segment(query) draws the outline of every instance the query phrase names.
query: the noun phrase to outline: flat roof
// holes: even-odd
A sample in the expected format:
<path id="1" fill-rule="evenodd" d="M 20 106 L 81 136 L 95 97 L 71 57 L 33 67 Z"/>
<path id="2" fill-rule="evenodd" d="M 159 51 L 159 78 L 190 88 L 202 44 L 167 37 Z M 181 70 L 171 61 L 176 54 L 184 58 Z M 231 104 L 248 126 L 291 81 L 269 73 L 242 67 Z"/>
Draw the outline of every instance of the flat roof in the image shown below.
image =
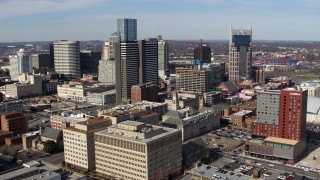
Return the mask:
<path id="1" fill-rule="evenodd" d="M 134 121 L 122 121 L 124 122 L 120 122 L 119 124 L 123 124 L 133 126 L 137 126 L 142 125 L 145 123 Z"/>
<path id="2" fill-rule="evenodd" d="M 97 124 L 103 122 L 111 121 L 110 122 L 112 121 L 110 119 L 100 118 L 94 118 L 96 119 L 91 119 L 84 121 L 79 122 L 76 124 L 86 125 L 87 126 Z"/>
<path id="3" fill-rule="evenodd" d="M 253 112 L 248 110 L 243 110 L 238 112 L 237 112 L 231 115 L 233 115 L 244 116 L 251 113 Z"/>
<path id="4" fill-rule="evenodd" d="M 270 137 L 268 137 L 264 139 L 264 141 L 278 143 L 283 144 L 294 145 L 295 145 L 300 141 L 288 139 L 282 138 Z"/>

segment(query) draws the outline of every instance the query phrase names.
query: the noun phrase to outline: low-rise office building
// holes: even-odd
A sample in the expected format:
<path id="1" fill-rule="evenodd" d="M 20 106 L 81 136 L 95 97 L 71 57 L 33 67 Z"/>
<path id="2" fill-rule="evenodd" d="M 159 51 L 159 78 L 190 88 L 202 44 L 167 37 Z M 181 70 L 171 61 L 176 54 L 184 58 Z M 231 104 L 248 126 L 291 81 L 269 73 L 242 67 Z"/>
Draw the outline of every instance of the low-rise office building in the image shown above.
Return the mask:
<path id="1" fill-rule="evenodd" d="M 11 84 L 7 84 L 5 88 L 5 94 L 7 97 L 18 98 L 18 99 L 22 98 L 26 98 L 31 97 L 38 96 L 43 94 L 42 87 L 42 77 L 39 75 L 32 75 L 24 74 L 20 76 L 19 77 L 19 82 L 17 83 Z"/>
<path id="2" fill-rule="evenodd" d="M 111 125 L 111 120 L 107 119 L 89 119 L 89 120 L 81 122 L 76 123 L 74 127 L 70 127 L 63 129 L 64 151 L 64 155 L 66 166 L 73 168 L 77 168 L 82 170 L 89 171 L 95 169 L 95 151 L 94 136 L 94 132 L 100 131 L 105 129 Z"/>
<path id="3" fill-rule="evenodd" d="M 76 123 L 88 120 L 89 118 L 82 114 L 75 114 L 77 115 L 66 113 L 68 112 L 64 112 L 60 114 L 62 115 L 51 115 L 50 117 L 51 127 L 55 129 L 62 130 L 62 128 L 66 128 L 70 126 L 74 126 Z"/>
<path id="4" fill-rule="evenodd" d="M 100 131 L 95 133 L 95 137 L 96 171 L 100 174 L 110 176 L 121 179 L 147 180 L 160 179 L 170 179 L 180 174 L 182 164 L 181 141 L 181 132 L 178 130 L 159 126 L 149 125 L 140 122 L 130 121 L 125 121 L 111 126 L 106 130 Z"/>
<path id="5" fill-rule="evenodd" d="M 109 90 L 114 89 L 114 85 L 104 85 L 94 84 L 90 85 L 78 84 L 66 84 L 62 85 L 58 85 L 57 89 L 57 93 L 58 97 L 65 99 L 69 99 L 75 101 L 83 102 L 86 101 L 88 93 L 99 93 L 104 92 Z"/>
<path id="6" fill-rule="evenodd" d="M 116 110 L 107 112 L 99 115 L 100 117 L 107 118 L 111 119 L 112 123 L 113 124 L 117 124 L 120 122 L 128 120 L 136 121 L 145 123 L 150 124 L 159 124 L 159 114 L 155 112 L 152 112 L 148 110 L 135 108 L 131 108 L 133 109 L 123 110 Z"/>
<path id="7" fill-rule="evenodd" d="M 186 141 L 187 140 L 198 136 L 202 134 L 210 131 L 214 129 L 219 128 L 220 124 L 220 116 L 211 109 L 207 108 L 201 108 L 197 111 L 191 108 L 185 108 L 180 110 L 174 111 L 170 111 L 164 115 L 162 117 L 162 125 L 166 127 L 174 128 L 178 129 L 182 131 L 182 141 Z"/>
<path id="8" fill-rule="evenodd" d="M 1 102 L 0 105 L 0 111 L 1 115 L 3 113 L 18 112 L 22 112 L 23 110 L 23 106 L 21 101 L 20 100 L 16 100 L 14 101 L 9 101 Z"/>
<path id="9" fill-rule="evenodd" d="M 168 107 L 167 103 L 151 102 L 147 101 L 143 101 L 138 103 L 132 104 L 120 105 L 110 109 L 102 110 L 98 111 L 98 116 L 102 115 L 100 114 L 111 112 L 117 110 L 123 110 L 121 111 L 132 109 L 138 109 L 147 110 L 151 112 L 155 112 L 159 114 L 160 116 L 168 112 Z"/>
<path id="10" fill-rule="evenodd" d="M 98 105 L 102 106 L 111 103 L 115 103 L 116 97 L 116 91 L 114 90 L 111 90 L 107 91 L 99 93 L 88 93 L 87 98 L 87 102 L 94 105 Z"/>
<path id="11" fill-rule="evenodd" d="M 40 130 L 36 131 L 34 131 L 27 133 L 23 134 L 22 137 L 22 146 L 23 150 L 30 150 L 28 149 L 32 148 L 32 142 L 33 140 L 38 138 L 40 134 Z"/>
<path id="12" fill-rule="evenodd" d="M 263 140 L 251 140 L 246 142 L 245 148 L 245 152 L 247 155 L 254 156 L 260 158 L 279 160 L 285 160 L 289 162 L 289 163 L 293 163 L 300 159 L 304 154 L 306 143 L 305 141 L 300 141 L 289 139 L 273 137 L 268 137 Z"/>
<path id="13" fill-rule="evenodd" d="M 27 132 L 28 130 L 28 122 L 26 118 L 23 114 L 19 113 L 7 113 L 5 114 L 1 114 L 1 129 L 4 131 L 9 132 L 13 132 L 15 136 L 16 135 L 21 135 Z"/>

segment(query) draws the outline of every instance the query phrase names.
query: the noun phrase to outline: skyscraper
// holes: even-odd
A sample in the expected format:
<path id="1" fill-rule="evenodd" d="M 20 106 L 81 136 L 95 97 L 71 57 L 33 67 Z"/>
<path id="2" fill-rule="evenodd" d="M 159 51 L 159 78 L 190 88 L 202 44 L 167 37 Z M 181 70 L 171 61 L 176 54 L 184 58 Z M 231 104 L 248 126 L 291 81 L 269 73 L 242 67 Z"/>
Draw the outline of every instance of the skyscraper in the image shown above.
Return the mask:
<path id="1" fill-rule="evenodd" d="M 169 46 L 167 41 L 163 40 L 161 35 L 159 35 L 157 39 L 158 41 L 158 76 L 162 78 L 165 77 L 167 68 L 168 68 L 169 58 Z"/>
<path id="2" fill-rule="evenodd" d="M 131 19 L 125 18 L 123 19 L 118 19 L 117 22 L 117 30 L 120 42 L 121 41 L 133 41 L 137 40 L 137 20 L 135 19 Z"/>
<path id="3" fill-rule="evenodd" d="M 203 60 L 204 63 L 210 63 L 211 61 L 211 49 L 208 44 L 203 44 L 201 49 L 201 47 L 196 47 L 194 50 L 194 59 L 197 60 Z M 200 53 L 200 52 L 202 48 L 202 53 Z"/>
<path id="4" fill-rule="evenodd" d="M 101 58 L 101 52 L 85 51 L 80 51 L 80 64 L 81 74 L 91 73 L 96 74 L 98 74 L 98 69 L 99 61 Z"/>
<path id="5" fill-rule="evenodd" d="M 241 80 L 250 79 L 251 72 L 252 58 L 252 30 L 250 26 L 250 28 L 246 30 L 238 29 L 233 29 L 231 25 L 230 30 L 229 55 L 229 81 L 237 81 Z"/>
<path id="6" fill-rule="evenodd" d="M 32 71 L 32 58 L 29 52 L 25 51 L 24 49 L 20 49 L 17 53 L 17 55 L 9 56 L 10 62 L 10 75 L 12 80 L 18 80 L 20 75 L 23 73 L 31 73 Z"/>
<path id="7" fill-rule="evenodd" d="M 127 100 L 131 98 L 131 86 L 138 84 L 139 84 L 139 50 L 138 43 L 136 42 L 119 42 L 115 44 L 116 46 L 115 56 L 116 54 L 115 62 L 116 60 L 115 65 L 116 71 L 115 69 L 116 76 L 115 74 L 116 80 L 116 104 L 122 104 L 122 100 Z"/>
<path id="8" fill-rule="evenodd" d="M 115 54 L 116 56 L 115 64 L 116 68 L 116 103 L 120 105 L 123 101 L 128 102 L 131 98 L 131 86 L 140 84 L 152 82 L 153 83 L 158 84 L 158 60 L 157 41 L 154 39 L 147 39 L 149 40 L 129 41 L 123 41 L 116 44 Z"/>
<path id="9" fill-rule="evenodd" d="M 139 83 L 147 83 L 151 82 L 157 84 L 158 84 L 158 46 L 157 39 L 155 38 L 148 38 L 150 39 L 143 40 L 139 40 L 137 41 L 139 48 Z"/>
<path id="10" fill-rule="evenodd" d="M 67 78 L 71 79 L 72 78 L 78 78 L 81 76 L 80 69 L 80 45 L 79 41 L 59 40 L 53 42 L 54 54 L 54 61 L 55 71 L 60 74 L 64 74 Z"/>
<path id="11" fill-rule="evenodd" d="M 49 53 L 39 53 L 37 54 L 32 54 L 32 64 L 33 68 L 39 69 L 42 68 L 53 68 L 53 63 L 51 62 L 51 58 Z"/>
<path id="12" fill-rule="evenodd" d="M 114 33 L 110 35 L 109 40 L 108 42 L 105 42 L 103 49 L 102 58 L 103 59 L 99 61 L 98 74 L 99 72 L 99 80 L 100 82 L 109 83 L 115 83 L 115 43 L 118 42 L 119 42 L 119 38 L 117 34 L 118 33 Z"/>

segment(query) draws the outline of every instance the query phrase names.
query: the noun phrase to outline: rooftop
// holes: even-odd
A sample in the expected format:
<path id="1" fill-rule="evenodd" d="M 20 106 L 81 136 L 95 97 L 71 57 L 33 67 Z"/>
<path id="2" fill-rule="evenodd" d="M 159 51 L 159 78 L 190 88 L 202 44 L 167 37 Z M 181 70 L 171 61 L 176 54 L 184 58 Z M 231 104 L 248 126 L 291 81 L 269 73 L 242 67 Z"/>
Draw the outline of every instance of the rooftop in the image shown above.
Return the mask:
<path id="1" fill-rule="evenodd" d="M 231 115 L 241 116 L 245 116 L 253 112 L 251 111 L 247 110 L 244 110 L 237 112 Z"/>
<path id="2" fill-rule="evenodd" d="M 264 139 L 264 141 L 277 143 L 284 144 L 292 145 L 296 145 L 299 141 L 295 140 L 280 138 L 272 137 L 268 137 Z"/>
<path id="3" fill-rule="evenodd" d="M 91 119 L 84 121 L 79 122 L 76 124 L 85 125 L 86 126 L 98 124 L 103 122 L 110 121 L 111 123 L 111 120 L 102 118 L 94 118 L 96 119 Z"/>
<path id="4" fill-rule="evenodd" d="M 107 136 L 111 136 L 115 138 L 124 139 L 129 141 L 133 141 L 143 143 L 148 143 L 153 141 L 164 137 L 169 135 L 170 134 L 181 132 L 181 131 L 176 129 L 163 127 L 161 126 L 150 125 L 139 122 L 133 121 L 124 121 L 120 123 L 110 126 L 110 128 L 94 133 L 97 135 Z M 121 124 L 124 125 L 130 126 L 134 126 L 136 127 L 141 125 L 142 129 L 137 129 L 135 128 L 131 129 L 126 127 L 122 128 L 121 129 Z M 157 132 L 155 134 L 151 133 L 150 136 L 140 136 L 139 134 L 150 134 L 149 133 L 149 132 L 153 131 Z M 133 132 L 138 134 L 132 135 L 133 134 L 131 134 Z"/>

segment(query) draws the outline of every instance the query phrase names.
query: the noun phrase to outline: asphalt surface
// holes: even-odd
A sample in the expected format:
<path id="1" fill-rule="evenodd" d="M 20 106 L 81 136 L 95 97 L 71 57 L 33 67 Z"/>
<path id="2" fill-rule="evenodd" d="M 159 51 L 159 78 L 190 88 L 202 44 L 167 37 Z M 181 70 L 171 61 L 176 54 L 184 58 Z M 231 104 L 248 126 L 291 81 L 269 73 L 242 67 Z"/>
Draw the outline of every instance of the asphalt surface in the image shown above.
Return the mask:
<path id="1" fill-rule="evenodd" d="M 62 161 L 63 163 L 64 157 L 64 152 L 60 152 L 60 153 L 53 154 L 46 157 L 41 158 L 41 160 L 54 165 L 61 165 Z"/>

